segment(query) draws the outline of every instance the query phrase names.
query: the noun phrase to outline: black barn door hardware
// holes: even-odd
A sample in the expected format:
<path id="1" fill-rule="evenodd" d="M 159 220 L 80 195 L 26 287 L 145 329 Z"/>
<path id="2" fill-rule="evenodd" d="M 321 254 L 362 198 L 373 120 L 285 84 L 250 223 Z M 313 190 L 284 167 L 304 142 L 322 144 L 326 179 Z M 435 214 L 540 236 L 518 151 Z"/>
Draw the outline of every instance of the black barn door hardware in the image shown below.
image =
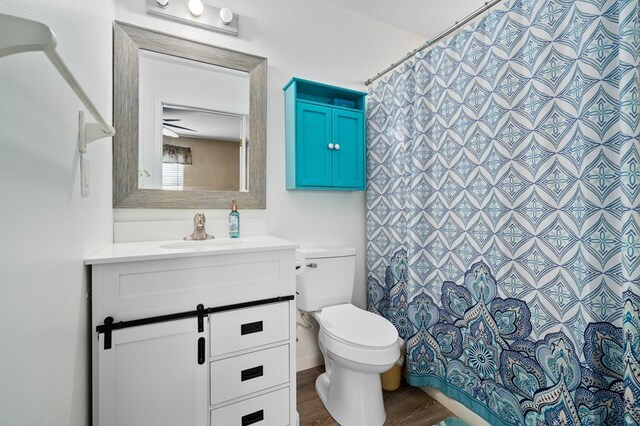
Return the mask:
<path id="1" fill-rule="evenodd" d="M 204 332 L 204 317 L 210 314 L 232 310 L 280 302 L 289 301 L 294 299 L 294 295 L 289 295 L 235 304 L 205 308 L 200 303 L 195 310 L 158 316 L 132 320 L 115 322 L 114 317 L 105 317 L 104 324 L 96 326 L 96 333 L 104 333 L 104 349 L 111 349 L 112 345 L 112 331 L 132 327 L 152 324 L 170 321 L 192 317 L 198 317 L 198 332 Z"/>
<path id="2" fill-rule="evenodd" d="M 112 345 L 112 325 L 114 320 L 113 317 L 108 316 L 110 317 L 105 318 L 104 323 L 104 330 L 105 328 L 104 335 L 105 333 L 104 342 L 104 348 L 106 349 L 110 349 Z"/>
<path id="3" fill-rule="evenodd" d="M 200 333 L 204 332 L 204 318 L 206 314 L 204 312 L 204 305 L 202 304 L 198 304 L 196 310 L 197 308 L 198 316 L 198 333 Z"/>

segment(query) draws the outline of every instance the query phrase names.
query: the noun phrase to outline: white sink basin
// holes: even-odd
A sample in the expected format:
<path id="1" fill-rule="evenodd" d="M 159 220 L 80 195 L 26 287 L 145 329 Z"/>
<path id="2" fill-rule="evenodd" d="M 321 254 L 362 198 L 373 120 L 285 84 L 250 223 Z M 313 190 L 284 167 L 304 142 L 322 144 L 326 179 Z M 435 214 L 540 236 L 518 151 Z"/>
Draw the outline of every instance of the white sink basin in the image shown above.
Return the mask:
<path id="1" fill-rule="evenodd" d="M 243 240 L 217 239 L 208 240 L 197 240 L 183 241 L 161 245 L 160 248 L 171 249 L 192 249 L 196 248 L 209 249 L 216 248 L 229 247 L 236 246 L 243 243 Z"/>

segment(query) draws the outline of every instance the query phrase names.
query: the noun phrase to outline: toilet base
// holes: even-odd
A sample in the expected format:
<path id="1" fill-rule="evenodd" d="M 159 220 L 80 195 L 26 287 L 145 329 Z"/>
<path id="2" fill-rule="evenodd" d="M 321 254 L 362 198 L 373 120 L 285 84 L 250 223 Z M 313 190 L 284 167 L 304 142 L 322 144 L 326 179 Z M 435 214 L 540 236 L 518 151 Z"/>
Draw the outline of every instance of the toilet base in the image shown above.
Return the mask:
<path id="1" fill-rule="evenodd" d="M 371 374 L 360 373 L 343 367 L 333 361 L 331 368 L 331 380 L 327 373 L 320 374 L 315 383 L 316 391 L 324 405 L 334 419 L 342 426 L 382 426 L 386 419 L 379 373 Z"/>

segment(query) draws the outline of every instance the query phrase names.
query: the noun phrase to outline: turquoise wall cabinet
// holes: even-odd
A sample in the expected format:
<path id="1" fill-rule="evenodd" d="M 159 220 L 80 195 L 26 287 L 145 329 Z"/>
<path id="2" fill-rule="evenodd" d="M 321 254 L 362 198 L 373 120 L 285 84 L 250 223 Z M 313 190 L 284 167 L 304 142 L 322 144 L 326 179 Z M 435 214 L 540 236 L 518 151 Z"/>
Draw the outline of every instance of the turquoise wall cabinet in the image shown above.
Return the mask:
<path id="1" fill-rule="evenodd" d="M 358 191 L 366 189 L 365 109 L 365 93 L 295 78 L 284 87 L 285 95 L 286 146 L 286 177 L 287 189 L 338 190 Z"/>

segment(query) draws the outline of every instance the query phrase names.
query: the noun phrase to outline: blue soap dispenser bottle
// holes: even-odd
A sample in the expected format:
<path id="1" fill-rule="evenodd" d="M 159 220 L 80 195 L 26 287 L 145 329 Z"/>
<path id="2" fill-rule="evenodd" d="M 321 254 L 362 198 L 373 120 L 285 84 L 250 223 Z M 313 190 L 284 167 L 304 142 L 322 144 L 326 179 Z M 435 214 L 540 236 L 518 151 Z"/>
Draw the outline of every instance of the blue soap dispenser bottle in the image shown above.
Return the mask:
<path id="1" fill-rule="evenodd" d="M 229 238 L 240 238 L 240 215 L 238 211 L 237 212 L 237 207 L 236 200 L 232 200 L 232 204 L 231 211 L 229 215 Z"/>

